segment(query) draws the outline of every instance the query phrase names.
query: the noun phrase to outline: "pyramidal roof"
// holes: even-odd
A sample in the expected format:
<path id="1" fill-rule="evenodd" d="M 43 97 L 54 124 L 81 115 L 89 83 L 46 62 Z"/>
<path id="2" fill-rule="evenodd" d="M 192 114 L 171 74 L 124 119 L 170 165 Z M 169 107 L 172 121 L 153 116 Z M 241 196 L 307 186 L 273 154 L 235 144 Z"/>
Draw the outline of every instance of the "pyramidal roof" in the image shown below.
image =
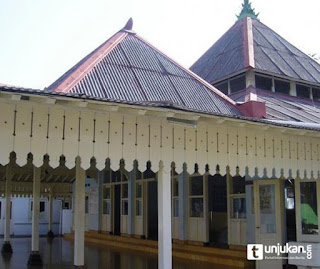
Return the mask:
<path id="1" fill-rule="evenodd" d="M 78 94 L 118 101 L 139 102 L 139 103 L 150 102 L 168 102 L 174 106 L 190 109 L 194 111 L 232 115 L 239 115 L 241 114 L 235 105 L 235 102 L 190 71 L 184 68 L 162 53 L 132 31 L 132 20 L 129 20 L 125 27 L 101 45 L 78 63 L 47 88 L 47 90 L 61 92 Z"/>
<path id="2" fill-rule="evenodd" d="M 315 61 L 287 41 L 267 26 L 251 16 L 246 16 L 242 19 L 237 21 L 211 48 L 192 65 L 190 69 L 208 82 L 213 83 L 234 74 L 247 70 L 254 69 L 266 73 L 283 76 L 297 80 L 320 84 L 320 65 Z"/>

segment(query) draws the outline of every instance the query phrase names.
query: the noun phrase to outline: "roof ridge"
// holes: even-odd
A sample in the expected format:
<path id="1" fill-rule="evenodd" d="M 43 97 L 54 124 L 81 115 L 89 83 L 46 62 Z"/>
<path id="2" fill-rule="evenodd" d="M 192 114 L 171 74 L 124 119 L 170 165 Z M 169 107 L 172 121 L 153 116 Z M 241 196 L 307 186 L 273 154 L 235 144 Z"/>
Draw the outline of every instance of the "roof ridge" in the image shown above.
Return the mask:
<path id="1" fill-rule="evenodd" d="M 61 77 L 66 76 L 57 86 L 49 90 L 57 91 L 61 91 L 65 92 L 69 90 L 88 73 L 91 71 L 96 64 L 98 62 L 111 52 L 128 34 L 130 34 L 125 31 L 121 30 L 115 34 L 108 39 L 104 42 L 95 50 L 91 53 L 90 53 L 77 64 L 75 70 L 72 70 L 73 67 Z M 79 72 L 78 76 L 74 76 L 75 72 Z M 70 71 L 70 74 L 66 74 Z M 89 65 L 88 63 L 89 60 Z"/>
<path id="2" fill-rule="evenodd" d="M 245 68 L 252 67 L 250 68 L 255 68 L 254 46 L 253 29 L 253 25 L 252 20 L 250 17 L 246 17 L 245 20 L 243 31 L 244 45 L 245 52 L 244 59 L 245 63 L 244 61 Z"/>

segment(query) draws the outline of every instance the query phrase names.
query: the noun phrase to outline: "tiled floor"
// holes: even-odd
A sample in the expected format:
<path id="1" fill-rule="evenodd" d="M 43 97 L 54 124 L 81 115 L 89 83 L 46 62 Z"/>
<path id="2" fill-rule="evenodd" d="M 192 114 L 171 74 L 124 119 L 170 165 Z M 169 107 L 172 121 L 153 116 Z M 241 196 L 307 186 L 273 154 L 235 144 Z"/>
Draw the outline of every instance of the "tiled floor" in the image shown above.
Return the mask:
<path id="1" fill-rule="evenodd" d="M 150 269 L 157 268 L 157 256 L 125 251 L 119 251 L 89 244 L 87 244 L 85 250 L 85 268 L 92 269 Z M 62 269 L 73 268 L 73 243 L 60 237 L 50 242 L 45 238 L 40 238 L 40 251 L 44 264 L 43 268 Z M 31 244 L 31 238 L 15 238 L 11 240 L 12 247 L 14 252 L 11 257 L 8 257 L 0 255 L 0 268 L 11 269 L 19 269 L 28 268 L 27 263 L 30 252 Z M 218 269 L 223 268 L 220 266 L 215 266 L 210 264 L 186 262 L 175 260 L 173 262 L 173 268 L 178 269 Z M 3 242 L 2 239 L 0 242 L 2 247 Z"/>

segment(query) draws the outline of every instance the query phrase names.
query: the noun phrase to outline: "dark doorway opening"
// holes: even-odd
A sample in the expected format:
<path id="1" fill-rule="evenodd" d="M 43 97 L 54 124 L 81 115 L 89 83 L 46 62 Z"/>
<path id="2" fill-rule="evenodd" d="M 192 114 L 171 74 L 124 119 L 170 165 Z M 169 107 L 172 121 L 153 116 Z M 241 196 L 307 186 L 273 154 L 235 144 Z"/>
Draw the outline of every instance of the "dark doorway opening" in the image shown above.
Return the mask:
<path id="1" fill-rule="evenodd" d="M 147 215 L 148 239 L 154 240 L 158 240 L 158 200 L 157 185 L 157 181 L 149 181 L 148 184 L 148 188 Z"/>
<path id="2" fill-rule="evenodd" d="M 208 206 L 209 214 L 208 218 L 209 224 L 209 245 L 212 246 L 225 248 L 228 247 L 228 227 L 227 204 L 227 197 L 226 176 L 215 175 L 208 177 Z"/>
<path id="3" fill-rule="evenodd" d="M 286 180 L 284 185 L 285 199 L 285 204 L 286 224 L 286 232 L 287 242 L 294 241 L 296 241 L 296 224 L 295 203 L 295 186 L 294 181 L 295 180 L 291 179 L 290 180 Z"/>
<path id="4" fill-rule="evenodd" d="M 114 185 L 114 234 L 116 235 L 120 235 L 121 233 L 121 210 L 120 212 L 121 206 L 120 207 L 121 201 L 121 185 Z"/>

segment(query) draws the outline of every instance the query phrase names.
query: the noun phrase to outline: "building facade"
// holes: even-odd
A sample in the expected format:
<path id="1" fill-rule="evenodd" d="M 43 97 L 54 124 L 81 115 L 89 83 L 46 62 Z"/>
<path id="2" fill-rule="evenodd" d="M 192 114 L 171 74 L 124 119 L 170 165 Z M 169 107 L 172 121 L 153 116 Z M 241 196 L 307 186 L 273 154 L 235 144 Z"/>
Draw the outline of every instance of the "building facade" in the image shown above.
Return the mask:
<path id="1" fill-rule="evenodd" d="M 304 82 L 314 105 L 308 105 L 310 101 L 283 94 L 278 97 L 271 94 L 281 85 L 277 82 L 287 74 L 269 74 L 255 55 L 256 51 L 263 50 L 250 33 L 264 27 L 257 19 L 246 15 L 206 54 L 191 69 L 199 75 L 182 67 L 148 43 L 132 31 L 132 21 L 43 91 L 5 86 L 0 86 L 0 189 L 5 198 L 4 242 L 6 246 L 10 245 L 10 195 L 32 195 L 36 206 L 32 213 L 32 251 L 29 263 L 39 262 L 39 229 L 41 221 L 41 196 L 53 203 L 54 199 L 70 199 L 75 246 L 74 265 L 81 266 L 84 262 L 84 233 L 89 231 L 158 241 L 159 268 L 172 268 L 172 243 L 240 249 L 249 243 L 272 244 L 283 244 L 294 241 L 310 244 L 316 249 L 320 241 L 319 228 L 320 167 L 319 106 L 315 98 L 318 85 L 316 81 Z M 257 260 L 256 268 L 282 268 L 285 260 Z M 291 86 L 287 93 L 294 95 L 293 87 L 298 95 L 301 78 L 286 78 Z M 215 54 L 228 43 L 235 45 L 232 39 L 240 40 L 238 47 L 225 53 Z M 50 209 L 48 230 L 52 231 L 53 219 Z M 308 266 L 318 267 L 316 255 Z M 273 62 L 281 72 L 284 62 Z M 211 70 L 212 74 L 203 75 L 202 70 Z M 271 84 L 269 91 L 261 86 Z M 310 60 L 315 70 L 319 66 Z M 221 54 L 229 58 L 220 60 Z M 244 9 L 250 4 L 245 1 Z"/>

